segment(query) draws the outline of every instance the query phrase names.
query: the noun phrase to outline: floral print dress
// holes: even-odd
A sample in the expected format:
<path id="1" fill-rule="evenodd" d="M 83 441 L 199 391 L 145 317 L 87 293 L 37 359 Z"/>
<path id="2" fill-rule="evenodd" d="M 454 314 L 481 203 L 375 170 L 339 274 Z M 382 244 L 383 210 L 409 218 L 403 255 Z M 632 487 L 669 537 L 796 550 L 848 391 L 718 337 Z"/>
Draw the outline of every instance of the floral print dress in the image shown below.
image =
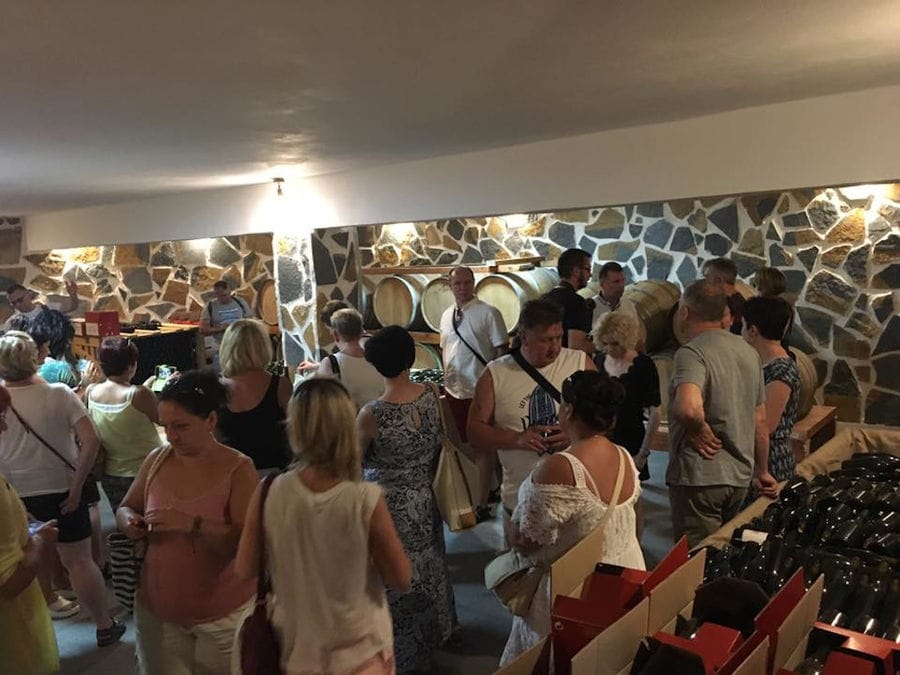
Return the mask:
<path id="1" fill-rule="evenodd" d="M 364 478 L 377 483 L 383 488 L 388 508 L 413 569 L 411 589 L 404 594 L 388 589 L 387 595 L 393 621 L 395 657 L 398 671 L 429 670 L 431 666 L 431 653 L 449 638 L 456 621 L 454 598 L 445 551 L 442 525 L 432 488 L 441 446 L 439 401 L 433 390 L 426 388 L 418 398 L 408 403 L 374 402 L 371 409 L 377 425 L 377 434 L 364 456 Z"/>

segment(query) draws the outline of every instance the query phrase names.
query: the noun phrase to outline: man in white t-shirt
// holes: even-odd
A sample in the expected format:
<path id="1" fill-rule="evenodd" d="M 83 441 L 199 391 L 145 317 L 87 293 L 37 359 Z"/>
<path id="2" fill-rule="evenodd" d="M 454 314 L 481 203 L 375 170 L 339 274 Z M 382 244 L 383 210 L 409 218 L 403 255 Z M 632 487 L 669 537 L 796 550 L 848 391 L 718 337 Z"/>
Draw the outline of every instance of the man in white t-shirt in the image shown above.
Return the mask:
<path id="1" fill-rule="evenodd" d="M 596 370 L 591 358 L 582 351 L 562 347 L 563 327 L 562 307 L 552 301 L 533 300 L 523 304 L 519 322 L 520 350 L 490 362 L 478 379 L 468 421 L 468 438 L 477 451 L 497 451 L 503 471 L 501 497 L 505 512 L 509 516 L 517 504 L 519 487 L 543 455 L 564 450 L 570 443 L 558 424 L 559 392 L 565 379 L 579 370 Z M 546 389 L 521 366 L 518 358 L 555 387 L 556 395 Z"/>
<path id="2" fill-rule="evenodd" d="M 634 304 L 629 300 L 623 297 L 626 283 L 626 278 L 622 266 L 616 262 L 607 262 L 600 268 L 599 275 L 600 293 L 593 298 L 594 306 L 592 321 L 592 331 L 602 316 L 612 311 L 619 311 L 630 314 L 640 324 Z"/>
<path id="3" fill-rule="evenodd" d="M 503 355 L 508 348 L 508 332 L 499 310 L 475 297 L 474 290 L 475 283 L 474 274 L 469 267 L 459 266 L 450 271 L 448 278 L 455 303 L 443 313 L 440 322 L 440 330 L 445 392 L 448 403 L 462 440 L 467 440 L 466 428 L 469 408 L 474 395 L 476 381 L 488 362 Z M 483 519 L 489 514 L 488 498 L 492 485 L 496 462 L 496 452 L 486 451 L 477 456 L 481 482 L 478 498 L 478 516 Z"/>
<path id="4" fill-rule="evenodd" d="M 37 300 L 40 295 L 19 284 L 11 284 L 6 291 L 8 302 L 15 311 L 0 327 L 0 331 L 4 332 L 10 329 L 10 325 L 13 319 L 18 316 L 34 317 L 45 308 L 56 309 L 68 314 L 78 308 L 77 286 L 73 280 L 65 280 L 65 286 L 68 297 L 61 303 L 44 303 Z"/>

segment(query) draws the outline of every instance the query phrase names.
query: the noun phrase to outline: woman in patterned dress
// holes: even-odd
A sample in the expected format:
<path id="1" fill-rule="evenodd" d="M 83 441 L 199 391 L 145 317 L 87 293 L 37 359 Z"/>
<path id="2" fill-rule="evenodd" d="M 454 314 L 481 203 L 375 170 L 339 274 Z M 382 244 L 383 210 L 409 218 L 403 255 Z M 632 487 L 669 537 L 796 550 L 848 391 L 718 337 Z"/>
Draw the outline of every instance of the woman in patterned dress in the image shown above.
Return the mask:
<path id="1" fill-rule="evenodd" d="M 781 341 L 792 319 L 793 309 L 787 301 L 778 297 L 754 297 L 745 302 L 742 337 L 759 353 L 762 362 L 766 394 L 766 412 L 770 442 L 768 471 L 779 481 L 785 481 L 794 474 L 795 461 L 790 445 L 790 434 L 797 417 L 800 386 L 799 372 L 792 356 L 782 345 Z"/>
<path id="2" fill-rule="evenodd" d="M 388 507 L 413 568 L 412 584 L 409 592 L 401 593 L 387 589 L 394 629 L 394 642 L 397 670 L 401 672 L 430 670 L 432 652 L 448 640 L 456 623 L 454 599 L 445 552 L 442 525 L 432 489 L 439 456 L 441 438 L 439 400 L 434 389 L 409 381 L 409 370 L 415 358 L 415 342 L 406 330 L 398 326 L 388 326 L 366 342 L 365 355 L 385 379 L 385 392 L 382 397 L 365 405 L 360 411 L 357 424 L 364 457 L 364 480 L 379 483 L 384 491 Z"/>

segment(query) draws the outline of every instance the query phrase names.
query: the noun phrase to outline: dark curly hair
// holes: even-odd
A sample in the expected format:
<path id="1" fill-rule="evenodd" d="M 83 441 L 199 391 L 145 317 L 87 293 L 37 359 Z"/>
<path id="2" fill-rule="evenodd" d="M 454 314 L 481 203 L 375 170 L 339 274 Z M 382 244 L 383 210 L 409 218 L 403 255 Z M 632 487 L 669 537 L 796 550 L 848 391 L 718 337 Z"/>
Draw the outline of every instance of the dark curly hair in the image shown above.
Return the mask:
<path id="1" fill-rule="evenodd" d="M 396 325 L 392 325 L 382 329 L 375 335 L 367 340 L 365 347 L 365 357 L 383 377 L 390 378 L 396 377 L 405 370 L 410 369 L 415 360 L 415 343 L 411 335 L 406 329 Z"/>
<path id="2" fill-rule="evenodd" d="M 206 418 L 213 412 L 224 406 L 227 400 L 227 392 L 226 388 L 215 371 L 211 369 L 197 369 L 184 372 L 176 378 L 170 379 L 158 396 L 159 402 L 172 402 L 182 407 L 189 413 L 197 417 Z"/>
<path id="3" fill-rule="evenodd" d="M 49 344 L 49 354 L 52 358 L 73 360 L 70 355 L 70 345 L 75 333 L 74 327 L 70 319 L 64 314 L 57 310 L 45 308 L 32 317 L 28 331 L 37 344 L 39 341 L 38 336 L 46 336 Z"/>
<path id="4" fill-rule="evenodd" d="M 599 433 L 606 433 L 614 427 L 618 410 L 625 400 L 625 391 L 623 385 L 616 379 L 602 372 L 581 370 L 574 373 L 564 381 L 562 389 L 562 401 L 573 405 L 573 416 L 591 429 Z"/>

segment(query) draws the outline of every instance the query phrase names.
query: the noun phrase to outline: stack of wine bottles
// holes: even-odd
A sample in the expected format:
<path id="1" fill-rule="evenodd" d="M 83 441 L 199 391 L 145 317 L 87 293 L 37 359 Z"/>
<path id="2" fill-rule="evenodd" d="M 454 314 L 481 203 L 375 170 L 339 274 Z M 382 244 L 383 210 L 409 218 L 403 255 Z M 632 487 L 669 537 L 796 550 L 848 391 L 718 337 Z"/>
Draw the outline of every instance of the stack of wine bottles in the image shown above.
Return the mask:
<path id="1" fill-rule="evenodd" d="M 836 472 L 816 476 L 812 480 L 794 479 L 784 487 L 777 502 L 770 504 L 762 515 L 735 531 L 730 544 L 707 552 L 706 581 L 729 576 L 755 581 L 769 594 L 775 593 L 801 567 L 809 587 L 821 573 L 825 578 L 819 621 L 900 643 L 900 456 L 873 453 L 852 455 Z"/>

